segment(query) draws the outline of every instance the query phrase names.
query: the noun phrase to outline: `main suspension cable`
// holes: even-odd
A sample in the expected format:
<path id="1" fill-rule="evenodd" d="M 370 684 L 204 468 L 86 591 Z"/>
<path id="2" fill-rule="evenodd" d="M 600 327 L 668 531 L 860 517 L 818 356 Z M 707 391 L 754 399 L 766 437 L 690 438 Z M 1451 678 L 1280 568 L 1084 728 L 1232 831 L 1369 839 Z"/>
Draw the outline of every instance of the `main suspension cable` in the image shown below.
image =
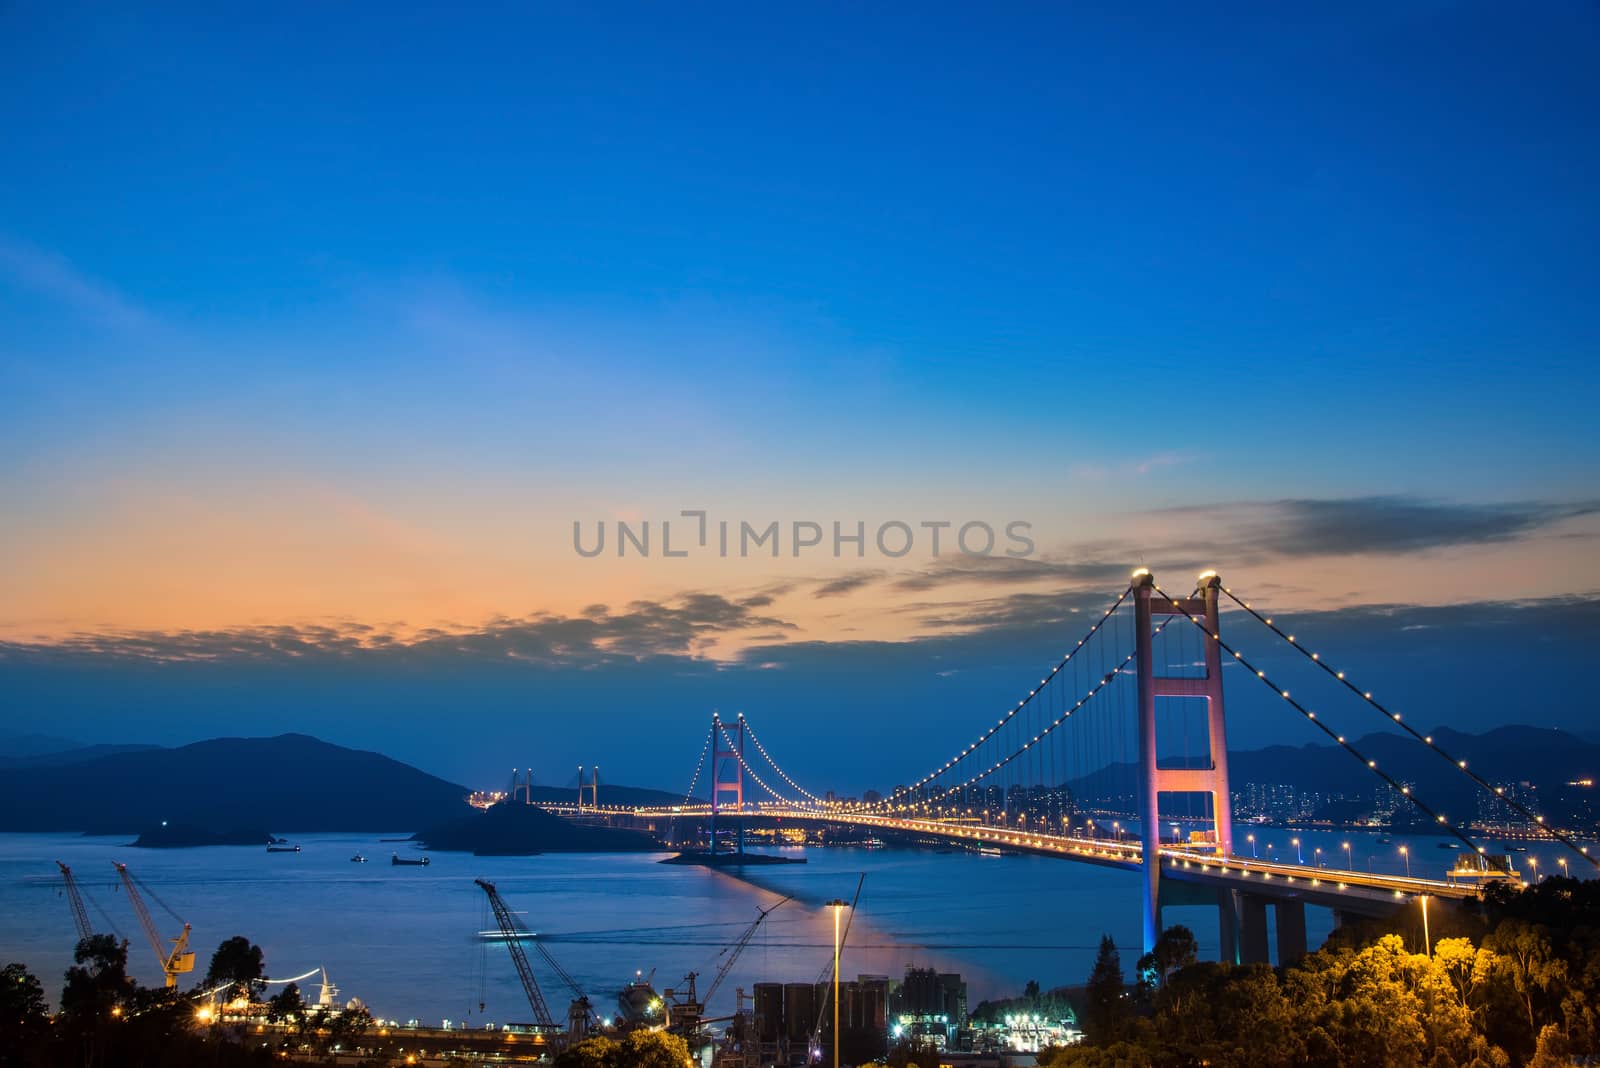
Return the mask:
<path id="1" fill-rule="evenodd" d="M 1506 793 L 1503 787 L 1494 786 L 1470 768 L 1467 761 L 1457 759 L 1436 743 L 1431 735 L 1424 735 L 1402 719 L 1400 714 L 1393 711 L 1347 678 L 1345 672 L 1337 670 L 1278 626 L 1271 617 L 1266 617 L 1224 586 L 1223 591 L 1235 604 L 1356 695 L 1366 704 L 1384 716 L 1415 740 L 1419 741 L 1470 779 L 1481 789 L 1508 805 L 1595 867 L 1600 869 L 1600 859 L 1590 855 L 1587 848 L 1566 832 L 1546 825 L 1544 818 Z"/>
<path id="2" fill-rule="evenodd" d="M 778 766 L 753 731 L 747 717 L 742 712 L 737 715 L 743 726 L 743 729 L 754 743 L 759 753 L 782 780 L 810 801 L 819 806 L 827 804 L 823 800 L 802 787 Z"/>
<path id="3" fill-rule="evenodd" d="M 1131 593 L 1131 587 L 1122 593 L 1066 655 L 1053 666 L 1037 687 L 1030 690 L 1027 695 L 1001 717 L 996 724 L 988 728 L 976 741 L 948 760 L 940 767 L 924 776 L 910 786 L 897 788 L 882 804 L 892 804 L 896 798 L 917 790 L 954 767 L 966 757 L 988 741 L 1034 699 L 1099 631 L 1116 610 L 1124 603 Z"/>
<path id="4" fill-rule="evenodd" d="M 1199 616 L 1189 614 L 1168 594 L 1152 581 L 1152 588 L 1164 598 L 1177 614 L 1189 620 L 1221 648 L 1275 692 L 1282 699 L 1352 756 L 1408 799 L 1412 804 L 1480 856 L 1486 857 L 1486 850 L 1463 832 L 1413 794 L 1409 786 L 1402 784 L 1377 766 L 1376 761 L 1369 759 L 1339 734 L 1318 718 L 1315 712 L 1307 708 L 1291 696 L 1287 689 L 1282 689 L 1216 633 L 1209 630 Z M 1497 858 L 1492 863 L 1509 873 L 1509 861 Z"/>

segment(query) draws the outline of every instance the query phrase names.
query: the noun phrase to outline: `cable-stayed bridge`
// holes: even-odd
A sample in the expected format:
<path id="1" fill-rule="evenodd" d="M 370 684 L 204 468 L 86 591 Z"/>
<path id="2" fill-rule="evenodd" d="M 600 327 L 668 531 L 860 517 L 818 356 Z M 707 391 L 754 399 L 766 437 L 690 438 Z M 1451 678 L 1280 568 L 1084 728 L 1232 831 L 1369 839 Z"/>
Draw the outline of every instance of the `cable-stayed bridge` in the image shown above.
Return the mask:
<path id="1" fill-rule="evenodd" d="M 1570 849 L 1579 865 L 1600 866 L 1588 849 L 1448 752 L 1271 617 L 1205 571 L 1188 593 L 1169 593 L 1142 567 L 1111 604 L 1022 697 L 918 779 L 872 801 L 844 802 L 818 797 L 782 768 L 741 713 L 732 724 L 713 716 L 681 806 L 645 807 L 553 806 L 651 820 L 692 817 L 709 821 L 711 848 L 719 848 L 719 830 L 734 832 L 731 848 L 742 852 L 744 823 L 756 819 L 822 823 L 973 846 L 1034 853 L 1138 872 L 1145 948 L 1152 947 L 1161 929 L 1162 906 L 1205 904 L 1218 909 L 1221 955 L 1240 962 L 1267 959 L 1267 909 L 1272 909 L 1281 960 L 1305 952 L 1305 906 L 1381 917 L 1412 901 L 1475 897 L 1486 880 L 1516 877 L 1508 858 L 1496 855 L 1415 790 L 1361 751 L 1305 698 L 1294 695 L 1222 629 L 1222 614 L 1293 653 L 1332 694 L 1407 736 L 1499 807 Z M 1231 806 L 1223 681 L 1227 664 L 1233 677 L 1271 690 L 1281 708 L 1323 734 L 1395 797 L 1463 847 L 1468 878 L 1439 880 L 1351 870 L 1347 851 L 1344 868 L 1263 860 L 1237 851 Z M 709 804 L 693 800 L 708 774 Z"/>

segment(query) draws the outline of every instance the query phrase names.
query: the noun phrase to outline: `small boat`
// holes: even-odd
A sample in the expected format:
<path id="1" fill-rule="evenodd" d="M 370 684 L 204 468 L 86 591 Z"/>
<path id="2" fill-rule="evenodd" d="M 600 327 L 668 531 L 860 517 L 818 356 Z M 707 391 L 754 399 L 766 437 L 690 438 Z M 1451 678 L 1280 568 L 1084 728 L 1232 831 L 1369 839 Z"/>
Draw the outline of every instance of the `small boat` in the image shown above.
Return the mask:
<path id="1" fill-rule="evenodd" d="M 366 863 L 367 859 L 365 856 L 358 852 L 350 858 L 352 863 Z"/>
<path id="2" fill-rule="evenodd" d="M 268 845 L 265 850 L 269 853 L 300 853 L 301 847 L 297 845 Z"/>
<path id="3" fill-rule="evenodd" d="M 1461 849 L 1459 843 L 1449 842 L 1441 842 L 1436 844 L 1436 848 L 1444 850 L 1449 850 L 1453 851 Z"/>
<path id="4" fill-rule="evenodd" d="M 982 847 L 977 851 L 980 856 L 991 857 L 998 857 L 1004 855 L 1000 849 L 992 847 Z"/>
<path id="5" fill-rule="evenodd" d="M 430 858 L 426 856 L 418 858 L 400 858 L 397 852 L 392 855 L 391 862 L 392 866 L 426 866 L 430 864 Z"/>

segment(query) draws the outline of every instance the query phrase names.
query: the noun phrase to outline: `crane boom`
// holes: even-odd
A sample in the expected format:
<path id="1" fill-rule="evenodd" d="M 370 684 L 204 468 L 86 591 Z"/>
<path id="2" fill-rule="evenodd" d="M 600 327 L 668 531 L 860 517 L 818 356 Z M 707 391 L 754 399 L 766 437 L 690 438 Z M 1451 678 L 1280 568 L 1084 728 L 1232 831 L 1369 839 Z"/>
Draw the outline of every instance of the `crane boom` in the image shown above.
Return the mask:
<path id="1" fill-rule="evenodd" d="M 791 899 L 787 896 L 761 912 L 757 917 L 745 930 L 738 939 L 726 951 L 728 955 L 720 967 L 705 995 L 702 1004 L 709 1006 L 712 998 L 731 970 L 734 964 L 752 939 L 760 925 L 769 914 Z"/>
<path id="2" fill-rule="evenodd" d="M 494 884 L 478 878 L 475 882 L 486 894 L 497 923 L 519 976 L 536 1023 L 541 1027 L 554 1028 L 554 1023 L 521 944 L 521 936 L 525 933 L 518 926 L 514 917 L 497 891 Z"/>
<path id="3" fill-rule="evenodd" d="M 61 872 L 67 895 L 70 903 L 77 932 L 80 941 L 91 937 L 93 932 L 82 897 L 70 867 L 58 860 L 56 862 Z"/>
<path id="4" fill-rule="evenodd" d="M 159 960 L 164 974 L 166 989 L 176 988 L 178 975 L 193 971 L 196 954 L 188 949 L 190 925 L 185 922 L 181 934 L 170 940 L 173 948 L 168 951 L 136 885 L 136 880 L 125 864 L 113 861 L 114 866 L 121 877 L 130 901 L 148 941 Z"/>

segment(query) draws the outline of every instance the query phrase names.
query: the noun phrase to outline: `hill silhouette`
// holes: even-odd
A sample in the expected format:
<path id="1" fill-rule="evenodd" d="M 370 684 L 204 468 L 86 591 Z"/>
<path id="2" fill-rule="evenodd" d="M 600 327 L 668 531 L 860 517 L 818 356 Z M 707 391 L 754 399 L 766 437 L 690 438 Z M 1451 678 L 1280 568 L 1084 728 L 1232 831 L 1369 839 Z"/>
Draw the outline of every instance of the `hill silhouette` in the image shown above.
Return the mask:
<path id="1" fill-rule="evenodd" d="M 473 810 L 419 833 L 414 837 L 430 850 L 466 851 L 482 855 L 519 855 L 543 852 L 593 852 L 654 851 L 662 848 L 653 837 L 643 832 L 594 824 L 573 822 L 520 802 L 503 801 L 484 811 Z"/>
<path id="2" fill-rule="evenodd" d="M 377 753 L 346 748 L 298 733 L 265 738 L 219 738 L 174 748 L 139 749 L 94 756 L 71 763 L 11 767 L 0 779 L 0 831 L 77 831 L 95 834 L 138 833 L 167 822 L 215 832 L 232 832 L 242 827 L 266 827 L 278 832 L 410 830 L 433 825 L 466 811 L 467 789 Z"/>

